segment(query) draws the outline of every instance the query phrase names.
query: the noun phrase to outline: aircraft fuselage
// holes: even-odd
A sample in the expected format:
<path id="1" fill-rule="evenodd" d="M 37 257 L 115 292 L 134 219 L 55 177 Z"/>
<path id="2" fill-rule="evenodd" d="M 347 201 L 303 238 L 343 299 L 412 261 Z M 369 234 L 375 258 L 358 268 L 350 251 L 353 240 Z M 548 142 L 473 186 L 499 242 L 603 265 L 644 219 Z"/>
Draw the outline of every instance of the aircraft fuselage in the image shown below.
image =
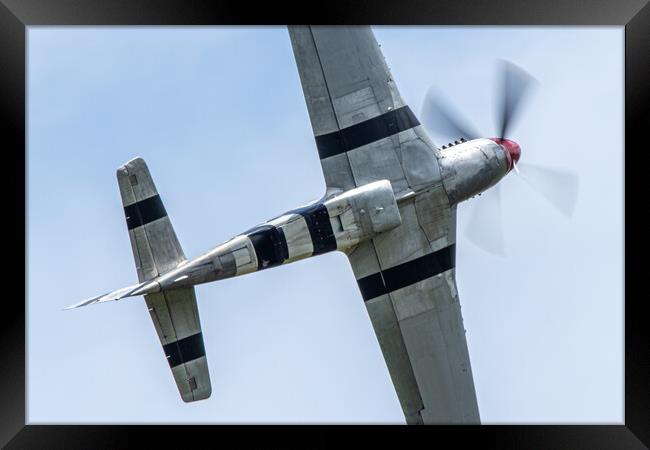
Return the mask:
<path id="1" fill-rule="evenodd" d="M 308 205 L 287 212 L 238 235 L 198 257 L 182 263 L 175 269 L 152 280 L 135 291 L 131 295 L 147 294 L 169 289 L 180 288 L 238 276 L 336 250 L 347 251 L 364 241 L 401 225 L 400 206 L 415 201 L 418 196 L 430 190 L 443 188 L 447 193 L 451 203 L 455 204 L 474 196 L 494 185 L 507 174 L 512 165 L 504 148 L 491 139 L 476 139 L 471 141 L 465 141 L 441 150 L 437 156 L 441 172 L 442 186 L 426 186 L 418 191 L 409 191 L 395 194 L 389 180 L 381 180 L 346 191 L 330 192 L 327 197 Z"/>

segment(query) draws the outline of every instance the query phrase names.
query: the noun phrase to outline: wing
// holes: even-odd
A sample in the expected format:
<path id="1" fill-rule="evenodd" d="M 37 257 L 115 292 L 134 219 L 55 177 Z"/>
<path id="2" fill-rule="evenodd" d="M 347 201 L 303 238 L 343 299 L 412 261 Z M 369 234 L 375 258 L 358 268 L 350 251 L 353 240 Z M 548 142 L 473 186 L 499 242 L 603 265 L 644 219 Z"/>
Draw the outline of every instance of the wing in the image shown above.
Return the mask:
<path id="1" fill-rule="evenodd" d="M 435 423 L 480 423 L 479 414 L 455 279 L 455 208 L 450 208 L 444 192 L 436 191 L 418 196 L 413 202 L 399 206 L 403 221 L 402 226 L 359 246 L 348 255 L 408 424 Z M 425 221 L 422 210 L 431 211 Z"/>
<path id="2" fill-rule="evenodd" d="M 415 116 L 401 97 L 370 27 L 366 26 L 289 26 L 290 37 L 325 179 L 328 190 L 344 190 L 382 179 L 389 179 L 396 194 L 416 189 L 440 178 L 436 155 L 437 149 L 431 142 Z"/>
<path id="3" fill-rule="evenodd" d="M 289 33 L 328 191 L 348 189 L 383 179 L 390 180 L 396 195 L 418 191 L 411 201 L 400 202 L 401 226 L 357 247 L 348 255 L 408 423 L 479 423 L 479 416 L 454 274 L 455 252 L 455 207 L 451 207 L 442 183 L 437 158 L 439 153 L 401 97 L 370 27 L 290 26 Z"/>

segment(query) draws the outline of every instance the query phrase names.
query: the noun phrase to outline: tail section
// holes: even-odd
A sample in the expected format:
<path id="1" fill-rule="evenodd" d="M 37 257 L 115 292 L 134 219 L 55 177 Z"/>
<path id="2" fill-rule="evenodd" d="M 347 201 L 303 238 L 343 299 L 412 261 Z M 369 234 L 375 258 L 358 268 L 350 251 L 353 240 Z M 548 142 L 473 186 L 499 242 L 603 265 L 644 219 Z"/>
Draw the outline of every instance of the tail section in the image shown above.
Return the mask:
<path id="1" fill-rule="evenodd" d="M 186 260 L 185 256 L 154 183 L 145 161 L 139 157 L 128 162 L 117 170 L 117 177 L 139 280 L 143 283 L 162 275 Z M 145 295 L 145 300 L 155 328 L 182 398 L 186 402 L 208 398 L 212 392 L 194 288 L 189 287 Z"/>
<path id="2" fill-rule="evenodd" d="M 66 309 L 144 294 L 146 304 L 182 399 L 187 403 L 207 398 L 211 395 L 211 385 L 194 288 L 188 287 L 170 290 L 149 289 L 157 284 L 154 279 L 174 268 L 186 259 L 146 164 L 142 158 L 136 158 L 117 169 L 117 176 L 138 276 L 140 284 L 119 289 L 81 302 Z"/>
<path id="3" fill-rule="evenodd" d="M 180 263 L 186 259 L 146 164 L 142 158 L 138 157 L 128 162 L 117 170 L 117 177 L 138 276 L 140 282 L 148 281 L 174 268 Z"/>

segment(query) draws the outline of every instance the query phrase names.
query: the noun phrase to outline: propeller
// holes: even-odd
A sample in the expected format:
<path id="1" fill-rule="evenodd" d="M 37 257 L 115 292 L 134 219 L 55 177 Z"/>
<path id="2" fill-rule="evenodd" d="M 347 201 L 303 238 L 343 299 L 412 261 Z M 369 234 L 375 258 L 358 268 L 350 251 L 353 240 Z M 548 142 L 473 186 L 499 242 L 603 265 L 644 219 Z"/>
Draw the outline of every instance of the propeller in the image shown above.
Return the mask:
<path id="1" fill-rule="evenodd" d="M 578 177 L 571 171 L 553 169 L 527 163 L 514 163 L 513 168 L 520 179 L 537 192 L 566 217 L 570 217 L 574 211 L 578 190 Z M 537 83 L 535 79 L 521 68 L 510 62 L 500 60 L 498 66 L 499 70 L 498 101 L 496 112 L 496 122 L 500 140 L 506 139 L 514 124 L 519 117 L 522 107 L 532 87 Z M 481 201 L 476 202 L 467 226 L 465 233 L 469 240 L 490 253 L 505 256 L 505 251 L 502 222 L 501 189 L 498 184 L 481 194 Z M 429 90 L 424 100 L 421 114 L 422 122 L 429 131 L 454 140 L 461 138 L 474 139 L 482 136 L 470 123 L 454 110 L 449 102 L 445 100 L 439 92 Z"/>

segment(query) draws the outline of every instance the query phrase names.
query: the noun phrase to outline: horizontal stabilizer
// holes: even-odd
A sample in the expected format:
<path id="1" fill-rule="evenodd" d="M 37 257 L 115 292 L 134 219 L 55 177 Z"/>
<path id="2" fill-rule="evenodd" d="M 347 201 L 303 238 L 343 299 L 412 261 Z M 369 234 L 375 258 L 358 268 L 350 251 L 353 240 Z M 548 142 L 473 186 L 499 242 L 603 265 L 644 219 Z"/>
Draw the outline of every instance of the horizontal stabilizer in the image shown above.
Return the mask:
<path id="1" fill-rule="evenodd" d="M 195 291 L 193 287 L 188 287 L 144 295 L 146 303 L 165 355 L 183 402 L 192 402 L 208 398 L 211 394 L 211 385 L 198 309 L 195 296 Z"/>
<path id="2" fill-rule="evenodd" d="M 142 158 L 138 157 L 126 163 L 117 170 L 117 179 L 124 208 L 125 218 L 134 256 L 139 282 L 153 279 L 173 269 L 186 259 L 177 237 L 147 165 Z"/>
<path id="3" fill-rule="evenodd" d="M 162 290 L 158 278 L 187 261 L 145 162 L 142 158 L 135 158 L 117 169 L 117 176 L 138 276 L 140 283 L 91 298 L 64 309 L 70 309 L 97 303 L 118 300 L 127 297 L 143 295 L 149 313 L 182 400 L 186 402 L 192 402 L 209 398 L 211 394 L 211 385 L 199 315 L 194 288 L 190 287 Z"/>

